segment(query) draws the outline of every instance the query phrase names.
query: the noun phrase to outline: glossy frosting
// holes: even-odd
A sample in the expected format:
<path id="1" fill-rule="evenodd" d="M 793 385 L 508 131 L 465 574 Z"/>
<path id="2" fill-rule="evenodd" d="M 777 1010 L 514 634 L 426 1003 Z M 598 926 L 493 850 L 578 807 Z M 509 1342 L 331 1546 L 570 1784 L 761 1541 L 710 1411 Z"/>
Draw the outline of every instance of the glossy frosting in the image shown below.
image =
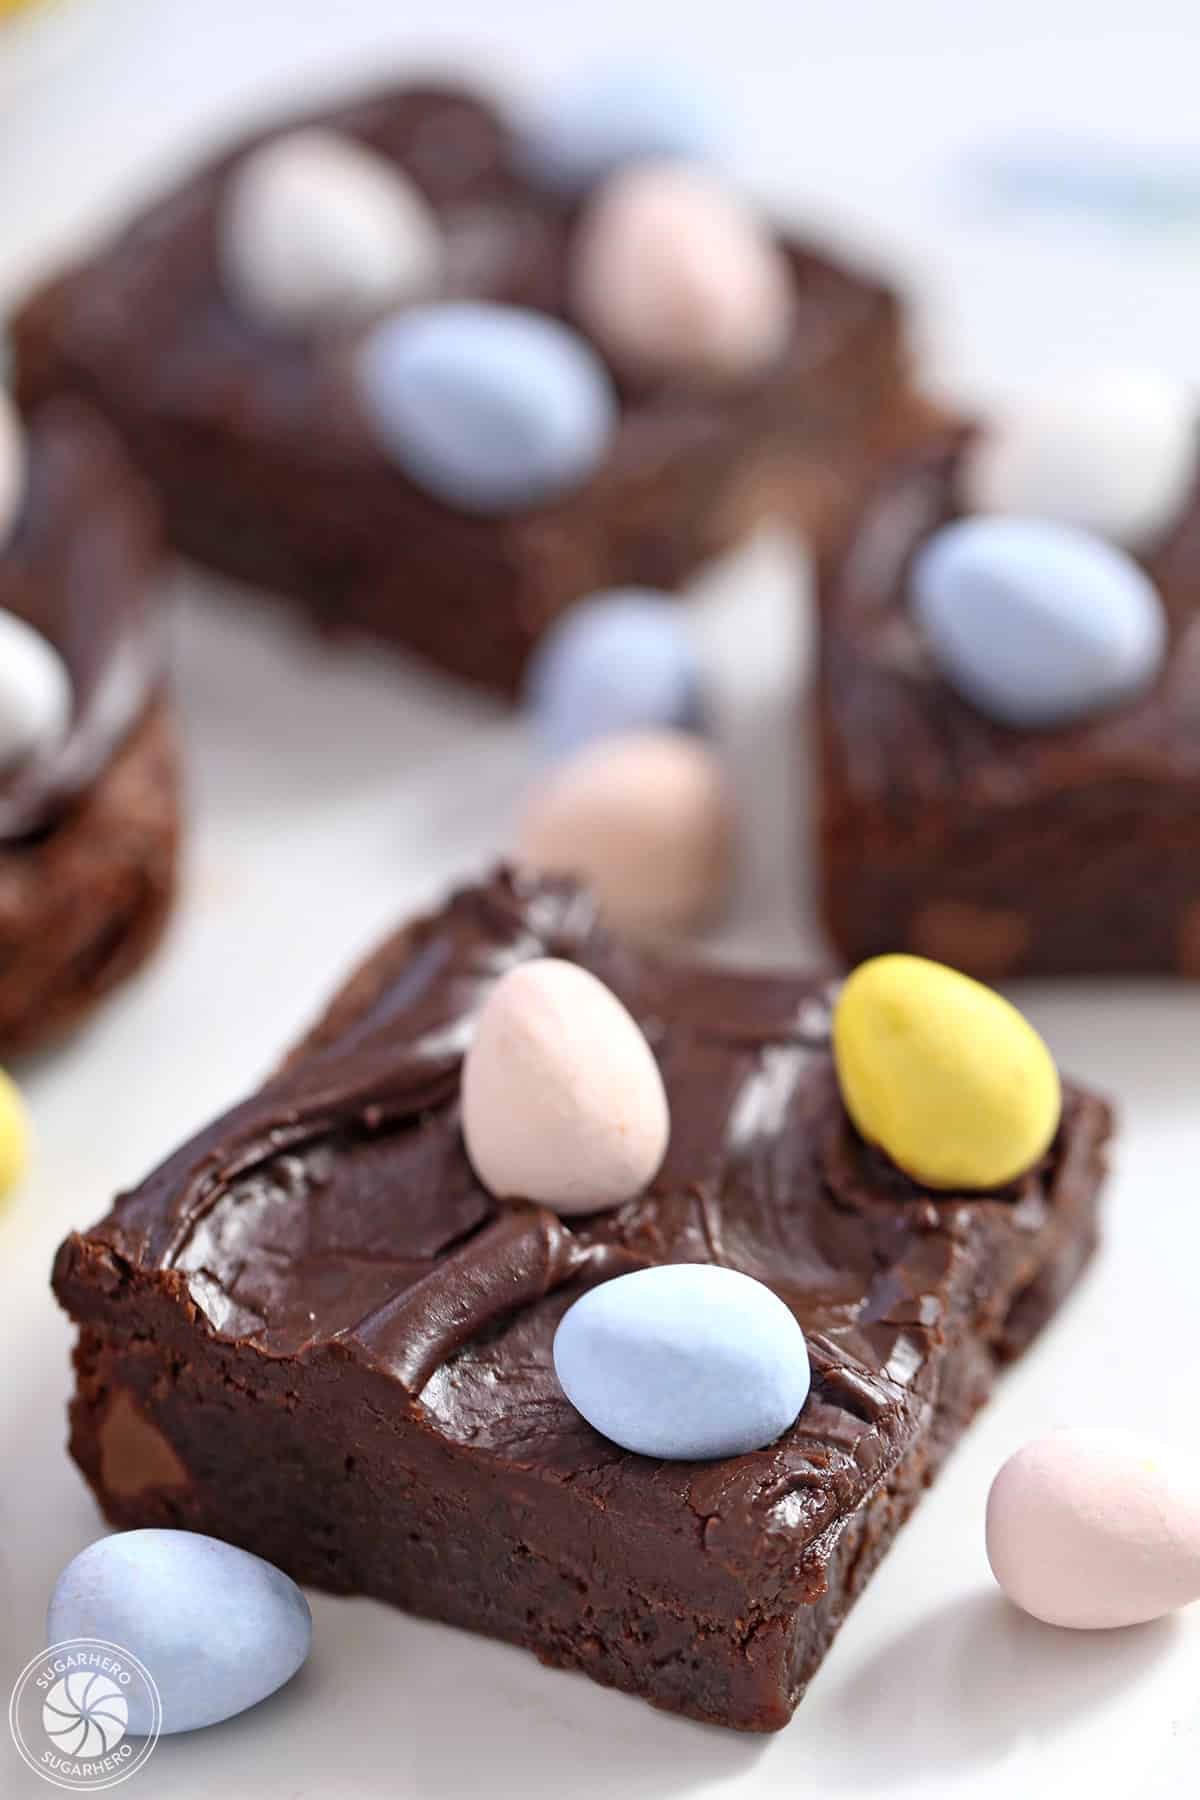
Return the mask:
<path id="1" fill-rule="evenodd" d="M 214 1334 L 275 1358 L 350 1359 L 393 1384 L 397 1412 L 474 1452 L 535 1468 L 543 1479 L 583 1482 L 607 1506 L 626 1496 L 640 1519 L 676 1533 L 699 1516 L 706 1546 L 732 1563 L 763 1555 L 790 1593 L 815 1591 L 799 1551 L 854 1507 L 927 1425 L 941 1356 L 956 1332 L 979 1329 L 966 1302 L 984 1263 L 990 1300 L 1019 1293 L 1057 1242 L 1080 1228 L 1070 1212 L 1107 1126 L 1101 1104 L 1071 1093 L 1060 1143 L 1040 1167 L 999 1195 L 935 1200 L 858 1143 L 842 1112 L 828 1050 L 830 984 L 818 979 L 737 974 L 668 962 L 615 944 L 597 927 L 591 903 L 569 884 L 530 883 L 503 871 L 391 941 L 352 981 L 314 1034 L 263 1089 L 180 1149 L 85 1239 L 64 1247 L 63 1277 L 79 1255 L 197 1307 Z M 543 954 L 573 958 L 609 984 L 637 1016 L 660 1061 L 674 1121 L 667 1161 L 649 1193 L 614 1212 L 566 1222 L 540 1207 L 497 1204 L 474 1180 L 462 1146 L 458 1114 L 459 1065 L 482 997 L 500 972 L 522 959 Z M 648 1264 L 714 1261 L 764 1280 L 800 1318 L 811 1353 L 813 1388 L 798 1422 L 770 1449 L 710 1465 L 655 1465 L 601 1440 L 569 1406 L 554 1375 L 550 1346 L 559 1317 L 583 1286 Z"/>
<path id="2" fill-rule="evenodd" d="M 142 714 L 163 673 L 157 598 L 151 589 L 157 569 L 157 538 L 149 506 L 105 426 L 67 401 L 49 404 L 29 428 L 27 487 L 13 536 L 0 555 L 0 605 L 38 630 L 62 656 L 73 684 L 74 714 L 67 735 L 47 754 L 0 773 L 0 844 L 44 830 L 98 777 Z"/>

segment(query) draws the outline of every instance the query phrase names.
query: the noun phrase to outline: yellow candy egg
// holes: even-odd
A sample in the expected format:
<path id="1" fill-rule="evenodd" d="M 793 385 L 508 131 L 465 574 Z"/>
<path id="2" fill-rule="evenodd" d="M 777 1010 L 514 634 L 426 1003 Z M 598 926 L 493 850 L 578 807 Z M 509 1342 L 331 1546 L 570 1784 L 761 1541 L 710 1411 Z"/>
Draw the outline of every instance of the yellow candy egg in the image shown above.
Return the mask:
<path id="1" fill-rule="evenodd" d="M 858 1131 L 915 1180 L 939 1190 L 984 1190 L 1001 1186 L 1028 1170 L 1051 1145 L 1061 1116 L 1061 1088 L 1055 1064 L 1041 1037 L 1011 1004 L 987 987 L 943 965 L 916 956 L 893 954 L 872 959 L 855 970 L 844 985 L 833 1017 L 833 1050 L 844 1103 Z"/>
<path id="2" fill-rule="evenodd" d="M 25 1104 L 18 1088 L 4 1072 L 0 1069 L 0 1199 L 4 1198 L 17 1183 L 24 1172 L 28 1158 L 29 1130 Z"/>

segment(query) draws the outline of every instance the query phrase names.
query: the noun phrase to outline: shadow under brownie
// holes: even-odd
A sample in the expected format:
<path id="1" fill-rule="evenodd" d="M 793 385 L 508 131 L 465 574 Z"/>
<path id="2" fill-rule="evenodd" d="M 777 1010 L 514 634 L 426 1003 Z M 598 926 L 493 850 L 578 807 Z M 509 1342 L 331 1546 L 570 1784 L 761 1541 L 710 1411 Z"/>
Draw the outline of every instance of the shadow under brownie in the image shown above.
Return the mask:
<path id="1" fill-rule="evenodd" d="M 766 517 L 781 514 L 819 532 L 830 524 L 890 442 L 914 431 L 900 303 L 887 287 L 794 241 L 786 247 L 795 287 L 796 325 L 783 359 L 746 385 L 712 390 L 671 382 L 622 390 L 616 441 L 597 475 L 561 501 L 485 520 L 441 504 L 404 477 L 374 441 L 349 379 L 349 336 L 289 336 L 254 325 L 228 299 L 218 270 L 216 224 L 227 183 L 241 157 L 276 131 L 311 122 L 349 134 L 401 166 L 425 192 L 447 232 L 447 297 L 483 298 L 564 314 L 567 250 L 576 208 L 521 176 L 512 131 L 484 101 L 448 88 L 400 88 L 255 133 L 140 216 L 116 241 L 30 298 L 12 324 L 19 393 L 25 406 L 61 389 L 85 392 L 115 423 L 162 497 L 175 545 L 214 569 L 293 597 L 327 628 L 368 632 L 416 651 L 461 676 L 512 693 L 531 648 L 562 609 L 593 590 L 629 582 L 671 588 Z"/>
<path id="2" fill-rule="evenodd" d="M 1142 560 L 1165 604 L 1170 642 L 1162 673 L 1145 696 L 1086 722 L 1058 729 L 1016 730 L 985 718 L 938 673 L 908 603 L 908 579 L 913 556 L 935 530 L 962 513 L 957 483 L 967 433 L 960 430 L 899 458 L 881 477 L 821 570 L 816 710 L 820 874 L 825 925 L 840 953 L 852 962 L 895 949 L 931 956 L 988 980 L 1020 975 L 1200 973 L 1200 543 L 1200 488 L 1194 491 L 1180 519 Z"/>
<path id="3" fill-rule="evenodd" d="M 857 1140 L 842 1110 L 828 1046 L 830 983 L 818 978 L 743 975 L 661 959 L 609 939 L 581 890 L 501 873 L 391 938 L 349 982 L 319 1025 L 264 1088 L 186 1145 L 92 1230 L 63 1244 L 53 1277 L 58 1298 L 80 1325 L 71 1448 L 114 1525 L 202 1529 L 249 1548 L 314 1586 L 375 1597 L 509 1641 L 669 1709 L 742 1730 L 775 1730 L 786 1723 L 847 1611 L 996 1376 L 1055 1311 L 1092 1251 L 1110 1112 L 1100 1100 L 1069 1088 L 1059 1137 L 1043 1163 L 1003 1192 L 934 1199 Z M 459 1067 L 482 999 L 505 968 L 541 953 L 575 959 L 611 986 L 643 1025 L 662 1068 L 673 1117 L 668 1158 L 648 1193 L 615 1212 L 566 1222 L 543 1208 L 494 1202 L 472 1175 L 459 1132 Z M 566 1401 L 552 1370 L 557 1321 L 584 1286 L 642 1266 L 681 1261 L 725 1263 L 769 1284 L 805 1327 L 814 1379 L 799 1420 L 763 1451 L 709 1463 L 661 1463 L 623 1451 L 594 1432 Z"/>

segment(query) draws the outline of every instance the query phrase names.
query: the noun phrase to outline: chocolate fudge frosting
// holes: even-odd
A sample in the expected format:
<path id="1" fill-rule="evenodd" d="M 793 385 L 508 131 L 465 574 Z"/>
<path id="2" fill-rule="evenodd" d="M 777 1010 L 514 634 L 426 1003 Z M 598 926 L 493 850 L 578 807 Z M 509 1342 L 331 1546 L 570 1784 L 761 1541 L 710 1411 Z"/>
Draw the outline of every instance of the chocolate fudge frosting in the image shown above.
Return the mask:
<path id="1" fill-rule="evenodd" d="M 163 651 L 154 579 L 160 562 L 151 504 L 119 452 L 107 425 L 69 400 L 55 400 L 40 411 L 27 430 L 27 488 L 11 539 L 0 551 L 0 606 L 37 629 L 62 656 L 72 682 L 74 710 L 67 736 L 45 753 L 0 773 L 0 842 L 18 840 L 48 828 L 104 771 L 145 710 L 162 677 Z"/>
<path id="2" fill-rule="evenodd" d="M 1058 1229 L 1058 1194 L 1092 1167 L 1108 1121 L 1102 1103 L 1069 1090 L 1061 1137 L 1043 1163 L 1003 1193 L 934 1199 L 858 1141 L 840 1105 L 828 1044 L 830 984 L 815 978 L 739 974 L 680 964 L 614 943 L 597 924 L 592 904 L 573 884 L 533 882 L 503 870 L 394 938 L 351 983 L 319 1026 L 260 1092 L 192 1139 L 85 1237 L 71 1237 L 60 1251 L 55 1287 L 70 1305 L 92 1289 L 166 1290 L 204 1335 L 314 1370 L 351 1361 L 391 1384 L 397 1412 L 443 1438 L 587 1495 L 663 1539 L 700 1532 L 704 1552 L 792 1604 L 819 1595 L 843 1519 L 900 1461 L 929 1420 L 949 1315 L 983 1308 L 973 1282 L 985 1245 L 995 1293 L 1011 1298 L 1033 1280 Z M 544 1208 L 495 1202 L 477 1183 L 463 1150 L 458 1105 L 460 1065 L 482 997 L 515 962 L 545 954 L 572 958 L 612 987 L 642 1024 L 661 1065 L 673 1118 L 668 1158 L 649 1192 L 614 1212 L 565 1222 Z M 602 1439 L 571 1409 L 554 1376 L 551 1345 L 559 1316 L 581 1285 L 664 1260 L 727 1263 L 762 1279 L 794 1310 L 808 1335 L 813 1389 L 798 1421 L 768 1450 L 708 1464 L 653 1464 Z"/>

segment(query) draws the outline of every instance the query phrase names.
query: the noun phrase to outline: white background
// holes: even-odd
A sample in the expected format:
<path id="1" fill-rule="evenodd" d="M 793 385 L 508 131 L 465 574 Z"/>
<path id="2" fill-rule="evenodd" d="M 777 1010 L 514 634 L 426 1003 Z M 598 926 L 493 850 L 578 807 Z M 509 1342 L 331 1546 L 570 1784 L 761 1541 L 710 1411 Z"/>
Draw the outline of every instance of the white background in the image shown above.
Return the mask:
<path id="1" fill-rule="evenodd" d="M 742 172 L 773 199 L 895 266 L 919 294 L 930 368 L 950 391 L 990 393 L 1063 363 L 1153 359 L 1195 377 L 1200 309 L 1200 178 L 1195 1 L 959 0 L 736 1 L 614 0 L 589 11 L 560 0 L 438 0 L 435 32 L 389 2 L 81 0 L 34 32 L 0 34 L 0 294 L 15 292 L 39 265 L 262 99 L 465 53 L 506 83 L 549 79 L 604 50 L 636 48 L 689 60 L 738 123 Z M 1086 1636 L 1046 1630 L 1010 1611 L 991 1587 L 982 1548 L 982 1502 L 998 1462 L 1029 1435 L 1059 1423 L 1131 1420 L 1178 1442 L 1196 1442 L 1197 993 L 1176 984 L 1026 988 L 1019 994 L 1069 1070 L 1119 1096 L 1124 1120 L 1102 1259 L 1049 1337 L 1008 1380 L 872 1583 L 789 1730 L 762 1742 L 681 1723 L 497 1646 L 361 1602 L 314 1598 L 317 1643 L 309 1666 L 284 1694 L 234 1723 L 161 1745 L 131 1794 L 288 1800 L 512 1796 L 930 1796 L 1182 1796 L 1193 1792 L 1200 1747 L 1200 1612 L 1132 1632 Z M 326 649 L 269 611 L 247 611 L 188 576 L 178 625 L 179 678 L 190 756 L 191 833 L 184 900 L 164 951 L 151 970 L 68 1047 L 20 1070 L 39 1136 L 32 1175 L 0 1220 L 0 1690 L 41 1646 L 44 1603 L 58 1568 L 101 1529 L 94 1506 L 62 1448 L 70 1334 L 45 1291 L 52 1250 L 68 1227 L 87 1224 L 179 1138 L 254 1082 L 379 931 L 502 848 L 531 760 L 519 724 L 398 661 Z M 718 693 L 724 740 L 746 809 L 742 877 L 721 945 L 762 959 L 810 957 L 818 951 L 803 880 L 804 778 L 796 768 L 794 687 L 804 660 L 795 551 L 765 540 L 706 582 L 693 614 Z M 1169 216 L 997 209 L 971 174 L 973 156 L 1035 141 L 1091 168 L 1090 146 L 1185 197 Z M 0 1739 L 0 1794 L 48 1793 Z"/>

